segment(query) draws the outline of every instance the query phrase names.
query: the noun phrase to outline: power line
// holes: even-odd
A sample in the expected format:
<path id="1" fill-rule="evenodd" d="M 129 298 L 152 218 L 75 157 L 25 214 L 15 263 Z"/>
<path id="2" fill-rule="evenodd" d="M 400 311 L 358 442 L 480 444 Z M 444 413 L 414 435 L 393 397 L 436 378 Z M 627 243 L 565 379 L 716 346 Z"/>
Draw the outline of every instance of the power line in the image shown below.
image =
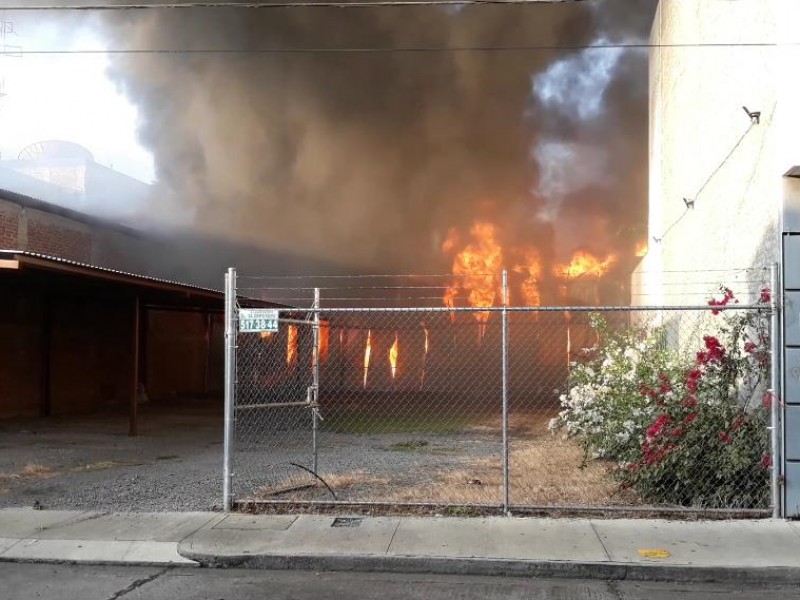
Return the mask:
<path id="1" fill-rule="evenodd" d="M 150 54 L 173 55 L 191 55 L 206 54 L 231 55 L 250 54 L 254 55 L 287 54 L 363 54 L 469 52 L 515 52 L 603 50 L 612 49 L 686 48 L 750 48 L 795 47 L 800 45 L 800 41 L 785 43 L 729 43 L 665 44 L 634 43 L 616 44 L 560 45 L 471 46 L 425 46 L 393 47 L 337 47 L 271 48 L 201 48 L 179 49 L 160 48 L 146 49 L 142 48 L 126 49 L 85 49 L 15 50 L 15 55 L 135 55 Z"/>
<path id="2" fill-rule="evenodd" d="M 507 5 L 528 5 L 562 3 L 577 3 L 585 0 L 362 0 L 344 1 L 322 0 L 274 1 L 276 2 L 250 1 L 188 0 L 184 2 L 177 1 L 167 2 L 124 2 L 116 3 L 64 2 L 57 4 L 0 4 L 0 9 L 25 11 L 64 10 L 138 10 L 161 9 L 202 8 L 237 8 L 260 9 L 295 8 L 354 8 L 422 6 Z"/>
<path id="3" fill-rule="evenodd" d="M 733 155 L 750 132 L 759 121 L 751 117 L 751 123 L 738 139 L 731 149 L 698 189 L 694 196 L 691 200 L 684 199 L 686 206 L 684 210 L 676 220 L 664 230 L 660 236 L 654 238 L 655 243 L 660 243 L 694 208 L 697 199 L 710 182 L 717 174 Z"/>

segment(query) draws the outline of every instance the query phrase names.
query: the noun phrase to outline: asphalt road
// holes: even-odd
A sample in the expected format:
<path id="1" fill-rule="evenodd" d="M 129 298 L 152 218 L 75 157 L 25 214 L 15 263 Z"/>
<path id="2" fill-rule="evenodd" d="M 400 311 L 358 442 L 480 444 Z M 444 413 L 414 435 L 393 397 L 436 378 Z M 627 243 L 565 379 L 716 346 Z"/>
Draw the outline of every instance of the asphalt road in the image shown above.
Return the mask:
<path id="1" fill-rule="evenodd" d="M 186 568 L 182 569 L 0 563 L 0 600 L 25 600 L 33 597 L 42 600 L 135 600 L 154 599 L 177 600 L 314 600 L 403 599 L 438 600 L 522 600 L 780 600 L 800 599 L 800 587 L 741 586 L 720 584 L 685 584 L 617 582 L 452 576 L 343 573 L 321 573 L 294 571 L 227 570 Z"/>

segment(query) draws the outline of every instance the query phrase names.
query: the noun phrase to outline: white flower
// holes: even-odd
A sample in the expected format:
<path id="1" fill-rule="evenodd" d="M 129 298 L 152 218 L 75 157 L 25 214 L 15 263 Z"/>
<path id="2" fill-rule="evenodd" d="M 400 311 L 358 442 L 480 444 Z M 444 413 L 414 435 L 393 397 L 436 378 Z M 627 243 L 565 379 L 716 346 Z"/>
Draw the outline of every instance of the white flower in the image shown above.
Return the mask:
<path id="1" fill-rule="evenodd" d="M 623 353 L 623 357 L 632 363 L 638 363 L 640 356 L 636 349 L 630 347 L 625 349 Z"/>

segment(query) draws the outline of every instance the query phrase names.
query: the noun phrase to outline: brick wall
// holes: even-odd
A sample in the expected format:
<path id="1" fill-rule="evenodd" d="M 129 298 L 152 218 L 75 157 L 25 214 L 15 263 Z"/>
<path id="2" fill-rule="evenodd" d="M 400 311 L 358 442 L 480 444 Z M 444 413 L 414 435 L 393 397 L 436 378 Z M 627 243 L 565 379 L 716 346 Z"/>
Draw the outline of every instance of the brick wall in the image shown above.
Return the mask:
<path id="1" fill-rule="evenodd" d="M 82 262 L 90 262 L 92 255 L 92 234 L 88 227 L 59 218 L 36 211 L 29 211 L 27 218 L 27 241 L 26 250 Z"/>
<path id="2" fill-rule="evenodd" d="M 89 215 L 60 214 L 61 209 L 54 207 L 53 213 L 45 208 L 28 206 L 0 196 L 0 249 L 29 251 L 105 267 L 149 275 L 161 255 L 156 252 L 146 253 L 148 249 L 152 250 L 153 241 L 137 234 L 94 219 Z"/>
<path id="3" fill-rule="evenodd" d="M 20 207 L 14 204 L 4 202 L 0 199 L 0 249 L 18 249 L 19 240 L 18 233 Z"/>

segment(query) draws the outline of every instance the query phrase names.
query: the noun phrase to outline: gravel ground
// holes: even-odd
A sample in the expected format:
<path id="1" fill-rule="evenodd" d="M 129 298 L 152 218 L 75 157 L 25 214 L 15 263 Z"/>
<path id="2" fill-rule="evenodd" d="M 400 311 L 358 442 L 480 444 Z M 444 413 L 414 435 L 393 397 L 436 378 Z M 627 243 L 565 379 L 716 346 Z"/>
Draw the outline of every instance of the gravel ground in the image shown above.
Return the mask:
<path id="1" fill-rule="evenodd" d="M 402 500 L 402 493 L 413 486 L 420 488 L 438 484 L 443 473 L 467 470 L 477 461 L 493 461 L 501 469 L 502 441 L 499 434 L 461 432 L 457 434 L 408 433 L 404 434 L 358 434 L 320 433 L 317 474 L 332 488 L 332 492 L 322 485 L 298 491 L 273 494 L 268 492 L 286 489 L 287 483 L 299 486 L 316 483 L 314 477 L 289 463 L 311 466 L 310 444 L 307 438 L 278 453 L 274 447 L 241 450 L 236 453 L 237 494 L 243 499 L 253 498 L 285 500 L 344 501 L 381 501 Z M 480 481 L 465 475 L 463 485 L 482 485 Z M 420 497 L 415 501 L 428 501 L 432 498 Z"/>
<path id="2" fill-rule="evenodd" d="M 158 511 L 193 510 L 209 510 L 221 505 L 222 421 L 221 406 L 195 402 L 165 407 L 140 407 L 140 437 L 127 437 L 127 421 L 125 415 L 98 415 L 89 417 L 7 422 L 0 425 L 0 506 L 41 506 L 45 508 Z"/>
<path id="3" fill-rule="evenodd" d="M 128 438 L 126 415 L 104 415 L 76 418 L 55 418 L 0 424 L 0 506 L 31 506 L 118 511 L 132 510 L 147 511 L 214 510 L 221 506 L 222 432 L 221 406 L 195 402 L 163 407 L 141 407 L 140 437 Z M 475 460 L 500 458 L 500 438 L 492 431 L 440 435 L 404 433 L 374 435 L 320 432 L 318 472 L 329 481 L 339 500 L 389 499 L 405 486 L 435 483 L 437 472 L 460 468 Z M 316 481 L 312 476 L 289 464 L 293 462 L 311 467 L 311 436 L 307 429 L 296 429 L 283 436 L 273 434 L 267 443 L 240 449 L 235 455 L 236 491 L 244 499 L 259 488 Z M 322 486 L 306 491 L 300 499 L 331 500 L 331 494 Z M 293 496 L 279 494 L 270 498 L 285 499 Z"/>

